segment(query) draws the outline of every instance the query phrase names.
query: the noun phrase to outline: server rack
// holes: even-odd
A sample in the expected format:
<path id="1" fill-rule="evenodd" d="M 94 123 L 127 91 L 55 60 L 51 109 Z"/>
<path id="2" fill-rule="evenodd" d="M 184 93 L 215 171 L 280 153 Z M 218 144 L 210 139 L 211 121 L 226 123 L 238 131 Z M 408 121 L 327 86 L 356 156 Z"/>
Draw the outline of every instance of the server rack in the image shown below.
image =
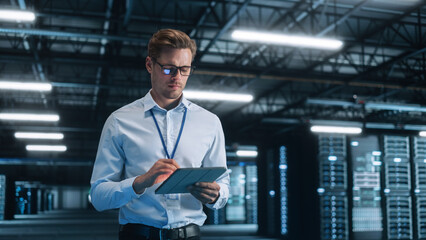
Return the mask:
<path id="1" fill-rule="evenodd" d="M 247 223 L 252 224 L 257 224 L 258 222 L 258 196 L 257 187 L 258 181 L 257 170 L 257 166 L 255 165 L 246 165 L 246 194 L 247 192 L 246 199 L 247 219 Z"/>
<path id="2" fill-rule="evenodd" d="M 391 240 L 396 239 L 413 239 L 413 221 L 412 217 L 411 186 L 409 138 L 401 136 L 387 136 L 385 135 L 383 139 L 384 151 L 384 162 L 385 188 L 384 190 L 385 196 L 387 235 L 387 239 Z"/>
<path id="3" fill-rule="evenodd" d="M 228 202 L 226 206 L 226 221 L 236 223 L 245 223 L 246 221 L 245 195 L 245 191 L 246 175 L 244 174 L 244 170 L 243 166 L 238 165 L 238 166 L 229 166 L 230 174 L 230 192 Z"/>
<path id="4" fill-rule="evenodd" d="M 211 209 L 204 206 L 204 211 L 207 215 L 206 224 L 212 224 L 216 225 L 229 223 L 256 224 L 258 223 L 258 178 L 256 161 L 248 161 L 246 162 L 229 162 L 230 184 L 230 193 L 228 202 L 225 208 L 217 209 Z"/>
<path id="5" fill-rule="evenodd" d="M 226 221 L 225 208 L 217 209 L 211 209 L 204 206 L 204 211 L 207 216 L 207 218 L 205 222 L 206 225 L 213 225 L 226 224 Z"/>
<path id="6" fill-rule="evenodd" d="M 414 181 L 416 208 L 416 215 L 417 239 L 426 239 L 426 138 L 414 137 L 413 140 L 413 150 L 414 176 L 415 181 Z"/>
<path id="7" fill-rule="evenodd" d="M 281 223 L 281 235 L 286 235 L 288 232 L 288 205 L 287 196 L 288 198 L 287 191 L 287 158 L 286 147 L 281 145 L 280 150 L 279 170 L 280 180 L 280 201 L 281 209 L 280 207 Z"/>
<path id="8" fill-rule="evenodd" d="M 350 150 L 351 154 L 352 178 L 352 235 L 354 240 L 373 240 L 382 239 L 382 235 L 383 227 L 382 223 L 383 219 L 382 215 L 381 198 L 381 175 L 380 175 L 382 164 L 379 140 L 377 136 L 368 136 L 366 137 L 357 137 L 351 138 Z"/>
<path id="9" fill-rule="evenodd" d="M 0 175 L 0 220 L 4 220 L 5 218 L 5 213 L 6 191 L 6 176 L 4 175 Z"/>
<path id="10" fill-rule="evenodd" d="M 320 199 L 320 227 L 321 239 L 340 239 L 344 240 L 349 238 L 348 229 L 348 208 L 347 185 L 347 172 L 346 137 L 342 135 L 321 134 L 323 135 L 319 135 L 319 160 L 320 180 L 318 192 Z"/>

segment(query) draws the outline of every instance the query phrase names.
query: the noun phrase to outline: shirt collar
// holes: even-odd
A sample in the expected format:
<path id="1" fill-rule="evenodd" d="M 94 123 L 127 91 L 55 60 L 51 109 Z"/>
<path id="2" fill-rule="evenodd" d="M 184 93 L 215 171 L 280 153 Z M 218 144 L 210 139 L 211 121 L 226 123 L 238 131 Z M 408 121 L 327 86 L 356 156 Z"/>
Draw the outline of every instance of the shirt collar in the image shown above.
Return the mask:
<path id="1" fill-rule="evenodd" d="M 152 97 L 151 93 L 152 89 L 145 95 L 145 96 L 143 99 L 144 110 L 145 112 L 150 110 L 155 107 L 165 110 L 157 104 Z M 181 108 L 179 107 L 184 107 L 190 110 L 191 102 L 189 101 L 182 95 L 182 97 L 178 105 L 173 109 Z"/>

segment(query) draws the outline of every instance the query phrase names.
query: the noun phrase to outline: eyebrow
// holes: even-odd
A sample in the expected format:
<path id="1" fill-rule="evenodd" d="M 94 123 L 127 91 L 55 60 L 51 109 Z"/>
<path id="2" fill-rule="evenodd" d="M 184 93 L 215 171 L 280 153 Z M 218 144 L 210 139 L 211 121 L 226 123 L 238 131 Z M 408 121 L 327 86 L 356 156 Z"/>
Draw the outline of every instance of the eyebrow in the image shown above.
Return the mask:
<path id="1" fill-rule="evenodd" d="M 161 64 L 160 62 L 161 65 L 166 66 L 180 67 L 191 67 L 191 65 L 175 66 L 177 65 L 171 64 Z"/>

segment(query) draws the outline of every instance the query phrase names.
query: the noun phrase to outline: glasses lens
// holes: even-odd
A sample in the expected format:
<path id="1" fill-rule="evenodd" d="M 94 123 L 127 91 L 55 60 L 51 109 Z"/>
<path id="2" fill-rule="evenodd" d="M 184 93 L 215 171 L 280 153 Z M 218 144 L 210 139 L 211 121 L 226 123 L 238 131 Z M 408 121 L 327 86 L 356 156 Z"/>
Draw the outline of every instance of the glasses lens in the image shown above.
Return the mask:
<path id="1" fill-rule="evenodd" d="M 170 74 L 172 70 L 169 68 L 163 68 L 163 73 L 166 75 L 170 75 Z"/>
<path id="2" fill-rule="evenodd" d="M 177 68 L 175 67 L 169 66 L 165 66 L 161 69 L 163 69 L 163 73 L 166 75 L 175 75 L 177 72 Z"/>
<path id="3" fill-rule="evenodd" d="M 178 70 L 180 70 L 180 74 L 183 76 L 188 76 L 193 73 L 192 72 L 194 68 L 195 67 L 187 66 L 178 67 L 170 66 L 165 66 L 158 63 L 160 65 L 162 72 L 166 75 L 172 75 L 172 76 L 176 75 Z"/>
<path id="4" fill-rule="evenodd" d="M 180 70 L 181 70 L 181 74 L 184 76 L 187 76 L 191 74 L 191 67 L 181 67 Z"/>

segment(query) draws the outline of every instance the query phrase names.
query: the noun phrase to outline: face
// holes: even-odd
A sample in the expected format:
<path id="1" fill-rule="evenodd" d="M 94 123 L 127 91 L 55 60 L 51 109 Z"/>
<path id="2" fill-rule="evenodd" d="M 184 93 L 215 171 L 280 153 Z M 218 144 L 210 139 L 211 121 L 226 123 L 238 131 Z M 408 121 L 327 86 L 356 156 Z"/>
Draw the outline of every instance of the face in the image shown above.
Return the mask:
<path id="1" fill-rule="evenodd" d="M 171 104 L 178 100 L 182 94 L 183 89 L 185 88 L 188 76 L 182 76 L 179 70 L 175 75 L 167 75 L 162 72 L 159 64 L 164 65 L 170 65 L 179 67 L 184 66 L 191 66 L 192 59 L 192 55 L 190 49 L 179 49 L 167 48 L 162 51 L 159 58 L 155 59 L 157 63 L 150 57 L 146 57 L 146 67 L 151 76 L 152 91 L 151 93 L 155 101 L 162 107 L 166 107 Z"/>

